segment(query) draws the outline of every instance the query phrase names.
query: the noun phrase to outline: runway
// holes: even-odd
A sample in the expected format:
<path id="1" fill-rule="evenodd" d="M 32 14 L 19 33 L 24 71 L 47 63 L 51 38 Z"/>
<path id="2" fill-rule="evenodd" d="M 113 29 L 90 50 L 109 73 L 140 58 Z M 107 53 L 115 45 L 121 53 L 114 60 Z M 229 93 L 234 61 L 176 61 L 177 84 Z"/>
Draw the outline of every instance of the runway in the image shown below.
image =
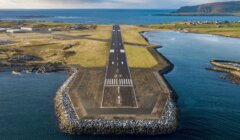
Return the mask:
<path id="1" fill-rule="evenodd" d="M 133 82 L 128 64 L 124 46 L 124 42 L 123 42 L 121 30 L 119 25 L 113 25 L 111 42 L 110 43 L 109 58 L 105 76 L 103 95 L 102 99 L 101 108 L 108 108 L 114 107 L 112 108 L 120 107 L 118 108 L 127 107 L 138 107 L 134 89 Z"/>

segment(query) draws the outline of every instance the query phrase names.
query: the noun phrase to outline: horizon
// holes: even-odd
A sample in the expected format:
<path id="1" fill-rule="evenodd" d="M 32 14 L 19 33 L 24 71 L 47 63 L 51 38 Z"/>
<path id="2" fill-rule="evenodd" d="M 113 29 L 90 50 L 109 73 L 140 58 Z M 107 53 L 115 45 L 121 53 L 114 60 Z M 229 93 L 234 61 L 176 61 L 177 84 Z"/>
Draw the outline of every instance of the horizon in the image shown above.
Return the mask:
<path id="1" fill-rule="evenodd" d="M 62 8 L 58 8 L 60 9 L 0 9 L 0 11 L 7 10 L 177 10 L 177 8 L 175 9 L 162 9 L 158 8 L 160 9 L 155 9 L 155 8 L 153 9 L 147 8 L 143 9 L 145 8 L 140 9 L 134 8 L 125 8 L 127 9 L 121 8 L 101 8 L 103 9 L 97 8 L 64 8 L 66 9 Z"/>
<path id="2" fill-rule="evenodd" d="M 37 10 L 66 9 L 132 9 L 136 10 L 141 9 L 161 9 L 165 10 L 172 9 L 177 9 L 183 6 L 190 6 L 208 3 L 219 2 L 223 2 L 238 1 L 240 0 L 204 0 L 200 1 L 188 0 L 170 0 L 166 1 L 166 0 L 161 1 L 155 0 L 90 0 L 92 1 L 86 0 L 68 0 L 67 4 L 65 0 L 44 0 L 40 1 L 34 0 L 30 0 L 26 2 L 22 0 L 8 0 L 6 3 L 6 0 L 0 0 L 0 10 L 32 10 L 36 9 Z"/>

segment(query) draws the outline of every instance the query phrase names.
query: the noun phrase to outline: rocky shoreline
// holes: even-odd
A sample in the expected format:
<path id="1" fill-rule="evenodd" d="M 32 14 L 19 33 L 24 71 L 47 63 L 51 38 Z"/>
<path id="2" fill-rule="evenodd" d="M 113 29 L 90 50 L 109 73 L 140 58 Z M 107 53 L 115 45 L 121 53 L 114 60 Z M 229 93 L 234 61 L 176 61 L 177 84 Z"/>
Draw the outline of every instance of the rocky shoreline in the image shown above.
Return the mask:
<path id="1" fill-rule="evenodd" d="M 33 63 L 31 64 L 27 63 L 29 64 L 23 63 L 0 63 L 0 71 L 12 71 L 21 72 L 28 71 L 30 73 L 46 73 L 53 72 L 64 71 L 68 70 L 68 66 L 65 65 L 61 63 Z"/>
<path id="2" fill-rule="evenodd" d="M 98 119 L 82 119 L 77 116 L 70 98 L 68 93 L 72 83 L 78 73 L 78 69 L 75 67 L 71 67 L 72 74 L 64 83 L 61 87 L 57 92 L 55 99 L 55 104 L 56 114 L 59 119 L 59 125 L 61 130 L 66 133 L 71 134 L 83 134 L 106 135 L 153 135 L 170 134 L 175 132 L 178 125 L 179 111 L 176 105 L 177 96 L 174 91 L 166 80 L 163 75 L 173 69 L 173 64 L 156 50 L 158 48 L 149 48 L 149 51 L 156 57 L 160 57 L 164 58 L 169 65 L 164 70 L 159 71 L 159 75 L 163 80 L 169 90 L 168 91 L 168 98 L 165 105 L 164 110 L 160 118 L 152 120 L 150 119 L 143 120 L 125 119 L 116 119 L 112 120 Z"/>
<path id="3" fill-rule="evenodd" d="M 17 53 L 13 55 L 6 60 L 1 60 L 0 63 L 0 71 L 13 71 L 20 72 L 27 71 L 31 73 L 35 72 L 36 73 L 44 73 L 53 72 L 64 71 L 66 70 L 68 66 L 67 67 L 64 63 L 56 62 L 47 62 L 43 61 L 43 59 L 37 56 L 29 54 L 28 54 Z"/>
<path id="4" fill-rule="evenodd" d="M 225 76 L 221 76 L 222 79 L 227 79 L 231 81 L 232 83 L 236 84 L 240 84 L 240 62 L 231 61 L 221 60 L 213 60 L 210 62 L 214 67 L 207 68 L 205 69 L 214 71 L 221 72 L 228 74 Z"/>
<path id="5" fill-rule="evenodd" d="M 72 68 L 73 73 L 71 75 L 58 91 L 55 100 L 55 106 L 57 117 L 59 118 L 60 128 L 63 132 L 71 134 L 89 134 L 102 135 L 109 134 L 120 135 L 124 134 L 135 135 L 153 135 L 166 134 L 170 134 L 176 131 L 177 126 L 178 122 L 178 110 L 176 106 L 175 102 L 172 97 L 170 93 L 164 109 L 164 112 L 159 120 L 115 120 L 93 119 L 79 119 L 75 112 L 74 108 L 71 102 L 71 100 L 68 94 L 69 89 L 71 84 L 74 80 L 75 76 L 78 74 L 78 70 L 76 68 Z"/>

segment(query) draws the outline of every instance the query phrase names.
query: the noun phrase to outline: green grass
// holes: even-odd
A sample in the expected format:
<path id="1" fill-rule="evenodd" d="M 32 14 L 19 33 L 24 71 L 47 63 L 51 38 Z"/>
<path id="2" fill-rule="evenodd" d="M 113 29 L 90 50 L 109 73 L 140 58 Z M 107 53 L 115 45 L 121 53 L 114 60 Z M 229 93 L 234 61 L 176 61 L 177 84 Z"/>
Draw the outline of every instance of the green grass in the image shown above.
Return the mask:
<path id="1" fill-rule="evenodd" d="M 149 68 L 153 67 L 158 64 L 158 63 L 154 57 L 152 56 L 147 47 L 151 47 L 150 46 L 146 40 L 140 35 L 140 32 L 147 30 L 146 28 L 143 28 L 139 26 L 133 26 L 123 25 L 122 27 L 121 25 L 122 32 L 122 36 L 125 43 L 126 54 L 128 59 L 128 63 L 130 67 L 137 68 Z M 137 44 L 135 45 L 127 45 L 127 43 L 128 43 Z M 140 45 L 145 45 L 143 46 L 138 46 Z"/>
<path id="2" fill-rule="evenodd" d="M 0 53 L 2 52 L 0 59 L 7 59 L 7 56 L 11 57 L 13 55 L 20 52 L 16 50 L 20 50 L 22 54 L 31 54 L 36 56 L 42 58 L 44 62 L 62 62 L 68 64 L 80 65 L 84 67 L 106 67 L 108 61 L 109 53 L 109 42 L 111 37 L 112 29 L 112 25 L 97 25 L 97 27 L 89 29 L 76 31 L 60 31 L 54 32 L 50 34 L 32 33 L 27 33 L 13 34 L 13 38 L 6 36 L 5 33 L 1 33 L 1 35 L 6 38 L 16 42 L 16 43 L 9 45 L 4 45 L 0 46 Z M 155 59 L 148 50 L 149 43 L 138 33 L 145 30 L 149 30 L 149 28 L 144 28 L 139 26 L 135 26 L 121 25 L 122 35 L 125 43 L 128 62 L 130 67 L 139 68 L 150 68 L 158 64 Z M 65 23 L 39 22 L 25 22 L 22 24 L 30 25 L 36 27 L 56 27 L 69 25 L 71 24 Z M 56 39 L 52 37 L 56 35 L 54 34 L 59 34 L 71 36 L 84 36 L 81 38 L 75 38 L 68 40 Z M 16 22 L 4 21 L 0 21 L 0 26 L 8 25 L 9 26 L 15 26 Z M 63 48 L 69 44 L 75 44 L 66 50 Z M 7 53 L 3 51 L 7 49 Z M 10 46 L 12 49 L 8 50 Z"/>
<path id="3" fill-rule="evenodd" d="M 214 24 L 216 23 L 211 24 L 193 25 L 182 22 L 175 22 L 177 23 L 172 23 L 156 25 L 151 25 L 147 26 L 150 28 L 161 29 L 178 30 L 184 30 L 189 32 L 198 33 L 211 34 L 216 35 L 220 35 L 230 37 L 235 37 L 239 38 L 240 36 L 240 23 L 230 23 Z"/>
<path id="4" fill-rule="evenodd" d="M 150 68 L 158 64 L 158 63 L 148 50 L 147 48 L 143 47 L 138 47 L 130 45 L 125 45 L 126 53 L 128 61 L 129 66 L 135 68 Z"/>

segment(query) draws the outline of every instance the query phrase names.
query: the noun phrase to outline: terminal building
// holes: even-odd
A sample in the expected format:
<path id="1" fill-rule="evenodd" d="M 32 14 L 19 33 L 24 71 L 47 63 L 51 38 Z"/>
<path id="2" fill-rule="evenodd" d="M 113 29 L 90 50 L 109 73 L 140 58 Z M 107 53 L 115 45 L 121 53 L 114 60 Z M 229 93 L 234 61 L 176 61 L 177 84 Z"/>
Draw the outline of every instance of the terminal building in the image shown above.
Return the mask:
<path id="1" fill-rule="evenodd" d="M 7 30 L 6 31 L 6 32 L 11 33 L 25 33 L 27 31 L 20 29 L 9 29 Z"/>
<path id="2" fill-rule="evenodd" d="M 38 31 L 40 29 L 29 27 L 21 27 L 21 30 L 32 32 L 30 31 Z"/>
<path id="3" fill-rule="evenodd" d="M 24 33 L 29 32 L 38 31 L 38 29 L 29 27 L 22 27 L 19 29 L 7 29 L 6 32 L 11 33 Z"/>

